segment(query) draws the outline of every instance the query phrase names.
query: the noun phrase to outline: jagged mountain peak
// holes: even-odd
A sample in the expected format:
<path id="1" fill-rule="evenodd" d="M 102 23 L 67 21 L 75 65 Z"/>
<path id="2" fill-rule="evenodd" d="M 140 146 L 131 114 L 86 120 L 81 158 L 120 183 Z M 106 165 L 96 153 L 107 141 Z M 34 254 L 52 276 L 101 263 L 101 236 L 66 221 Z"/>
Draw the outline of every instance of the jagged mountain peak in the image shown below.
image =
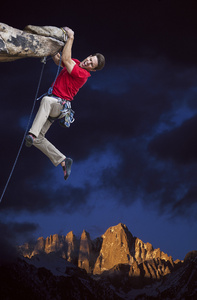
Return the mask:
<path id="1" fill-rule="evenodd" d="M 118 225 L 110 227 L 106 231 L 102 236 L 103 240 L 103 244 L 106 243 L 107 245 L 110 244 L 110 246 L 117 247 L 122 247 L 124 244 L 124 248 L 128 246 L 130 250 L 128 251 L 132 251 L 131 249 L 133 246 L 134 241 L 135 243 L 135 239 L 131 233 L 128 229 L 127 226 L 121 223 L 118 224 Z M 106 242 L 105 240 L 107 240 L 107 244 Z"/>
<path id="2" fill-rule="evenodd" d="M 150 243 L 145 243 L 141 240 L 133 236 L 125 224 L 121 223 L 110 227 L 106 231 L 102 236 L 92 241 L 88 232 L 84 229 L 79 240 L 77 239 L 72 230 L 66 236 L 55 234 L 50 236 L 45 239 L 42 237 L 38 238 L 35 244 L 33 245 L 26 244 L 20 247 L 20 249 L 23 255 L 30 258 L 36 255 L 44 254 L 56 253 L 68 261 L 73 263 L 82 269 L 85 269 L 87 273 L 92 273 L 100 276 L 103 272 L 116 268 L 115 266 L 128 264 L 131 268 L 130 273 L 133 276 L 141 274 L 140 268 L 143 269 L 146 276 L 153 276 L 158 279 L 161 275 L 169 273 L 171 268 L 173 265 L 173 259 L 159 249 L 154 249 Z M 155 270 L 151 275 L 150 268 Z M 158 266 L 160 266 L 160 271 L 156 270 Z"/>
<path id="3" fill-rule="evenodd" d="M 81 239 L 89 239 L 90 241 L 90 234 L 84 229 L 81 235 Z"/>
<path id="4" fill-rule="evenodd" d="M 113 268 L 113 266 L 120 264 L 129 264 L 133 262 L 134 261 L 132 253 L 133 245 L 135 239 L 134 239 L 132 235 L 129 231 L 126 225 L 119 223 L 118 225 L 110 227 L 102 236 L 103 240 L 100 252 L 98 257 L 96 261 L 93 273 L 96 274 L 100 274 L 104 271 Z"/>
<path id="5" fill-rule="evenodd" d="M 109 230 L 111 233 L 116 232 L 125 231 L 123 232 L 128 233 L 128 231 L 130 235 L 131 233 L 129 231 L 126 225 L 122 223 L 120 223 L 114 226 L 109 227 L 106 231 L 105 233 L 107 233 Z"/>
<path id="6" fill-rule="evenodd" d="M 66 238 L 69 238 L 67 239 L 75 237 L 74 233 L 72 232 L 74 231 L 69 231 L 71 232 L 67 233 Z"/>
<path id="7" fill-rule="evenodd" d="M 56 234 L 50 236 L 45 239 L 41 237 L 37 239 L 36 243 L 32 244 L 26 243 L 18 248 L 23 256 L 30 258 L 30 263 L 40 265 L 38 266 L 47 268 L 47 264 L 52 262 L 51 269 L 59 274 L 63 272 L 71 272 L 72 266 L 85 274 L 91 274 L 90 278 L 96 279 L 96 282 L 106 282 L 117 289 L 119 295 L 123 292 L 127 294 L 127 298 L 120 299 L 134 299 L 138 295 L 144 295 L 145 288 L 155 300 L 161 293 L 164 300 L 167 295 L 172 295 L 171 299 L 175 299 L 177 284 L 180 291 L 180 296 L 184 295 L 182 285 L 187 291 L 187 284 L 190 285 L 191 296 L 196 295 L 197 291 L 196 278 L 197 251 L 191 251 L 186 256 L 184 262 L 178 260 L 174 262 L 172 258 L 159 249 L 154 249 L 150 243 L 144 243 L 140 238 L 134 237 L 128 229 L 126 225 L 120 223 L 107 229 L 103 235 L 97 238 L 92 241 L 88 232 L 84 229 L 79 240 L 71 230 L 66 236 Z M 62 268 L 60 263 L 65 264 Z M 170 286 L 174 287 L 171 290 Z"/>

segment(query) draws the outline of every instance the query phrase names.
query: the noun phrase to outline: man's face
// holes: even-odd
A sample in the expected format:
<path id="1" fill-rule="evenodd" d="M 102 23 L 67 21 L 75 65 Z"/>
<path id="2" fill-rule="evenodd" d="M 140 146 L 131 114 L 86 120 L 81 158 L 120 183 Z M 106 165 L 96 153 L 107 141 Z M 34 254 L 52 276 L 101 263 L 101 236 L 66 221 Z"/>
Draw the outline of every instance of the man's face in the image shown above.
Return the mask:
<path id="1" fill-rule="evenodd" d="M 98 61 L 97 56 L 93 56 L 91 55 L 89 56 L 80 63 L 80 67 L 81 67 L 87 70 L 88 71 L 96 71 L 94 70 L 98 65 Z"/>

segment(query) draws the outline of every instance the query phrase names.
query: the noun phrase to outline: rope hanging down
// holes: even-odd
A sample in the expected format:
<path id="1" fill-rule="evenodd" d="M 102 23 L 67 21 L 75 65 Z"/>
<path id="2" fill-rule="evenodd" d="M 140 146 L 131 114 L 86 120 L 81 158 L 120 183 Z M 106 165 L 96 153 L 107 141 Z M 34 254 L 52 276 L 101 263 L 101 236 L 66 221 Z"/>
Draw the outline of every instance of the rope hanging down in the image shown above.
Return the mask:
<path id="1" fill-rule="evenodd" d="M 47 93 L 45 93 L 36 99 L 36 100 L 40 100 L 42 98 L 46 95 L 52 95 L 54 85 L 58 76 L 60 70 L 62 59 L 62 55 L 60 51 L 60 58 L 58 68 L 56 74 L 56 76 L 51 87 L 49 88 Z M 45 65 L 46 63 L 46 57 L 44 57 L 43 60 L 40 61 L 43 62 Z"/>
<path id="2" fill-rule="evenodd" d="M 45 56 L 41 61 L 43 64 L 41 71 L 41 72 L 37 89 L 35 96 L 35 97 L 28 121 L 24 135 L 19 149 L 14 163 L 7 181 L 3 191 L 0 199 L 0 203 L 1 203 L 11 178 L 15 168 L 17 162 L 23 145 L 27 134 L 32 116 L 33 112 L 35 107 L 36 101 L 43 97 L 43 96 L 48 94 L 52 94 L 53 87 L 54 85 L 60 70 L 61 64 L 61 52 L 60 55 L 60 59 L 58 68 L 55 79 L 53 83 L 52 87 L 49 88 L 48 92 L 38 98 L 38 93 L 40 88 L 41 80 L 43 75 L 44 67 L 46 63 L 47 60 Z M 56 53 L 52 56 L 54 56 L 58 53 Z M 50 57 L 49 59 L 51 59 Z"/>
<path id="3" fill-rule="evenodd" d="M 21 151 L 23 144 L 25 140 L 25 138 L 27 134 L 29 126 L 32 116 L 36 102 L 37 99 L 40 86 L 43 73 L 44 68 L 46 61 L 47 60 L 45 60 L 42 67 L 41 72 L 37 89 L 35 97 L 28 121 L 27 125 L 22 141 L 19 149 L 14 163 L 9 176 L 3 191 L 1 196 L 0 201 L 1 202 L 3 198 L 7 188 L 10 180 L 14 171 L 15 167 Z"/>

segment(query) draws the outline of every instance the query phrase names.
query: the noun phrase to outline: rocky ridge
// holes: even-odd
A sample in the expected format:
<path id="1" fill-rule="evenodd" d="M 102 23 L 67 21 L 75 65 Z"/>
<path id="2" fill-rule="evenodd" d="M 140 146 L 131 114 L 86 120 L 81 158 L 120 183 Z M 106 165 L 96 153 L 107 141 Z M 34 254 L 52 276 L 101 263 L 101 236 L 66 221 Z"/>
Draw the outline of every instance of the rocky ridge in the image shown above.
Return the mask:
<path id="1" fill-rule="evenodd" d="M 66 299 L 73 300 L 132 300 L 145 299 L 149 300 L 158 299 L 174 299 L 178 300 L 189 299 L 193 300 L 197 298 L 197 251 L 192 251 L 188 253 L 183 262 L 178 260 L 174 262 L 171 257 L 164 253 L 159 249 L 154 249 L 150 243 L 143 243 L 139 238 L 133 237 L 126 226 L 120 223 L 116 226 L 111 227 L 100 237 L 92 241 L 89 234 L 84 230 L 80 239 L 76 238 L 72 231 L 65 236 L 61 235 L 52 235 L 45 239 L 41 237 L 33 244 L 25 244 L 19 247 L 19 251 L 24 257 L 18 258 L 16 262 L 3 265 L 0 265 L 0 294 L 3 299 L 16 299 L 16 295 L 21 299 L 37 300 L 41 299 L 62 300 Z"/>
<path id="2" fill-rule="evenodd" d="M 176 264 L 171 257 L 166 254 L 159 249 L 154 249 L 150 243 L 145 243 L 138 238 L 134 237 L 129 231 L 126 225 L 121 223 L 116 226 L 111 227 L 99 238 L 92 241 L 88 232 L 83 231 L 80 239 L 76 238 L 72 231 L 65 236 L 56 234 L 46 238 L 40 237 L 35 244 L 29 244 L 27 243 L 19 247 L 20 253 L 25 257 L 31 258 L 45 254 L 54 253 L 84 270 L 89 274 L 96 276 L 110 276 L 115 273 L 122 273 L 123 268 L 127 269 L 128 278 L 140 278 L 139 282 L 148 283 L 152 280 L 158 280 L 162 277 L 170 273 L 174 268 Z"/>

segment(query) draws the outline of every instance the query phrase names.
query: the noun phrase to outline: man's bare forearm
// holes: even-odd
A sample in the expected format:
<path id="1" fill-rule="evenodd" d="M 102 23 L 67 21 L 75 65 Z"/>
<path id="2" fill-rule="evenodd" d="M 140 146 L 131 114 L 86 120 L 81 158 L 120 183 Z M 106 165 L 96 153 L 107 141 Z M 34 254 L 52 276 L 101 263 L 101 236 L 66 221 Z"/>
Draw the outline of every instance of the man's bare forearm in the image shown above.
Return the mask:
<path id="1" fill-rule="evenodd" d="M 63 49 L 62 54 L 62 60 L 65 64 L 67 62 L 65 61 L 71 60 L 72 56 L 72 47 L 74 39 L 74 35 L 73 37 L 68 37 L 67 41 Z"/>
<path id="2" fill-rule="evenodd" d="M 66 67 L 68 72 L 71 73 L 73 68 L 76 63 L 72 60 L 72 47 L 74 39 L 74 31 L 71 29 L 67 27 L 62 28 L 67 32 L 67 40 L 62 52 L 62 56 L 61 60 L 62 60 L 61 66 L 64 67 L 64 66 Z M 60 59 L 60 53 L 58 53 L 52 57 L 56 65 L 59 65 Z"/>
<path id="3" fill-rule="evenodd" d="M 67 33 L 67 41 L 63 49 L 62 54 L 62 61 L 67 69 L 68 72 L 71 73 L 73 68 L 75 64 L 75 63 L 72 59 L 72 47 L 74 39 L 74 31 L 71 29 L 67 27 L 64 27 Z"/>

